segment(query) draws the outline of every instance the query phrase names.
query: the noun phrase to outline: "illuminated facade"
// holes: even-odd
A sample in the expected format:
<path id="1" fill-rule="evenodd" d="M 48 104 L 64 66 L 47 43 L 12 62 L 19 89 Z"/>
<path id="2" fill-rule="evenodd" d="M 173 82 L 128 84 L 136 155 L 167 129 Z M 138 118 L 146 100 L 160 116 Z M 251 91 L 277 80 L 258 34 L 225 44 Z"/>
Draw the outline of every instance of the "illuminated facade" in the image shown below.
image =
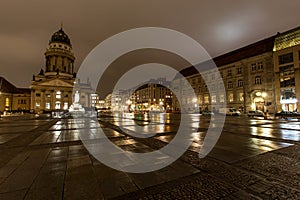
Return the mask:
<path id="1" fill-rule="evenodd" d="M 74 64 L 75 58 L 72 49 L 71 41 L 66 33 L 65 33 L 62 28 L 53 34 L 49 42 L 49 46 L 45 53 L 45 66 L 38 75 L 34 75 L 30 86 L 31 92 L 31 110 L 34 112 L 41 112 L 55 110 L 68 110 L 72 104 L 73 96 L 74 96 L 73 87 L 78 92 L 80 98 L 79 103 L 84 107 L 90 107 L 95 99 L 90 98 L 93 91 L 89 82 L 85 83 L 81 83 L 79 79 L 76 80 L 76 74 L 74 70 Z"/>
<path id="2" fill-rule="evenodd" d="M 275 85 L 275 89 L 277 106 L 277 110 L 290 111 L 299 111 L 300 105 L 300 71 L 299 67 L 300 63 L 300 27 L 281 34 L 278 34 L 275 40 L 273 57 L 274 59 Z"/>
<path id="3" fill-rule="evenodd" d="M 106 108 L 109 108 L 113 111 L 132 112 L 137 111 L 146 112 L 151 111 L 164 112 L 173 110 L 172 100 L 173 96 L 172 91 L 166 86 L 170 86 L 170 81 L 166 81 L 166 78 L 161 78 L 156 80 L 152 79 L 144 83 L 140 86 L 136 88 L 131 88 L 127 90 L 123 90 L 115 91 L 111 94 L 107 95 L 105 102 Z"/>
<path id="4" fill-rule="evenodd" d="M 133 94 L 134 94 L 135 104 L 135 110 L 148 111 L 158 111 L 162 112 L 169 111 L 173 110 L 172 101 L 172 95 L 173 97 L 172 91 L 168 88 L 165 86 L 170 86 L 171 82 L 164 80 L 166 79 L 159 79 L 157 80 L 151 80 L 143 85 L 137 88 Z"/>
<path id="5" fill-rule="evenodd" d="M 193 112 L 195 107 L 199 107 L 200 111 L 208 110 L 213 111 L 217 111 L 225 102 L 228 107 L 237 109 L 242 112 L 246 112 L 250 110 L 258 110 L 267 111 L 274 113 L 276 109 L 276 105 L 274 91 L 274 82 L 273 61 L 272 52 L 274 45 L 274 41 L 275 37 L 271 37 L 266 39 L 242 48 L 215 58 L 213 60 L 217 68 L 213 70 L 209 70 L 207 66 L 213 64 L 210 62 L 204 63 L 194 66 L 202 73 L 202 77 L 197 70 L 193 67 L 182 70 L 181 73 L 195 92 L 196 99 L 191 96 L 191 91 L 189 91 L 185 85 L 183 78 L 177 77 L 172 81 L 172 88 L 177 92 L 181 92 L 183 100 L 181 101 L 190 106 L 184 109 L 188 112 Z M 173 103 L 175 110 L 181 110 L 181 109 L 178 103 L 174 98 Z M 209 84 L 211 91 L 207 90 Z M 223 83 L 225 92 L 222 91 Z M 215 73 L 217 69 L 220 73 Z M 198 105 L 194 107 L 195 103 Z"/>
<path id="6" fill-rule="evenodd" d="M 2 77 L 0 77 L 0 113 L 3 113 L 4 111 L 11 112 L 11 111 L 16 112 L 28 112 L 30 109 L 30 90 L 28 89 L 15 87 L 15 86 Z"/>

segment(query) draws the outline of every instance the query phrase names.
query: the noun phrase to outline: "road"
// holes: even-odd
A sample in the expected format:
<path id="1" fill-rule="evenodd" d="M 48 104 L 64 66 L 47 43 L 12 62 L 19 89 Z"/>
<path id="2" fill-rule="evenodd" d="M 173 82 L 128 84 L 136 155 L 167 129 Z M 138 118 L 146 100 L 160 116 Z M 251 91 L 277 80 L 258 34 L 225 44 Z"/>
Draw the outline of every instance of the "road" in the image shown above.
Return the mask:
<path id="1" fill-rule="evenodd" d="M 191 128 L 191 146 L 182 156 L 170 165 L 157 171 L 145 173 L 128 173 L 116 170 L 106 166 L 100 162 L 86 149 L 81 140 L 83 129 L 87 139 L 101 145 L 102 139 L 95 136 L 95 132 L 101 129 L 110 141 L 124 150 L 140 153 L 153 152 L 169 144 L 175 136 L 179 126 L 180 115 L 172 114 L 157 114 L 149 116 L 122 115 L 108 116 L 97 119 L 80 118 L 76 119 L 20 119 L 16 120 L 0 119 L 0 199 L 149 199 L 217 199 L 300 199 L 300 120 L 279 120 L 251 119 L 244 116 L 236 117 L 226 117 L 226 121 L 221 135 L 213 149 L 205 158 L 199 158 L 199 151 L 203 145 L 210 122 L 210 116 L 188 115 L 190 119 L 186 125 Z M 149 138 L 134 138 L 133 134 L 147 134 L 152 133 L 156 135 Z M 121 165 L 132 165 L 130 158 Z M 147 163 L 154 166 L 159 160 Z M 115 156 L 110 152 L 106 153 L 110 156 Z M 213 127 L 219 126 L 217 122 Z M 88 124 L 88 130 L 84 129 Z"/>

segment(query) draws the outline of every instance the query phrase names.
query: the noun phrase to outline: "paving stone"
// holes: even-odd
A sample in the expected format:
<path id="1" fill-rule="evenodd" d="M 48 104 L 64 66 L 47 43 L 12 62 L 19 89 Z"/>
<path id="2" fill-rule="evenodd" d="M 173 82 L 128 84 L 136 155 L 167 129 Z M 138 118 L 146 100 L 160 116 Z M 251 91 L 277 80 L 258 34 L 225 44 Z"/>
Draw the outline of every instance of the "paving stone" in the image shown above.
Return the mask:
<path id="1" fill-rule="evenodd" d="M 33 150 L 27 160 L 24 161 L 19 168 L 12 173 L 0 186 L 0 193 L 8 192 L 16 190 L 20 190 L 22 189 L 29 188 L 38 174 L 50 151 L 50 149 L 45 149 L 41 150 Z"/>
<path id="2" fill-rule="evenodd" d="M 54 189 L 50 187 L 44 187 L 42 188 L 32 189 L 27 193 L 25 199 L 23 200 L 58 200 L 62 199 L 62 189 L 60 188 L 56 189 L 56 188 Z"/>
<path id="3" fill-rule="evenodd" d="M 95 176 L 94 169 L 93 171 L 92 163 L 88 155 L 86 156 L 79 156 L 75 158 L 69 158 L 67 165 L 66 179 L 65 181 L 64 190 L 64 194 L 63 198 L 66 199 L 101 199 L 102 195 L 99 189 L 99 184 Z"/>
<path id="4" fill-rule="evenodd" d="M 23 200 L 27 191 L 26 189 L 22 190 L 15 191 L 4 193 L 0 193 L 0 199 L 5 200 Z"/>

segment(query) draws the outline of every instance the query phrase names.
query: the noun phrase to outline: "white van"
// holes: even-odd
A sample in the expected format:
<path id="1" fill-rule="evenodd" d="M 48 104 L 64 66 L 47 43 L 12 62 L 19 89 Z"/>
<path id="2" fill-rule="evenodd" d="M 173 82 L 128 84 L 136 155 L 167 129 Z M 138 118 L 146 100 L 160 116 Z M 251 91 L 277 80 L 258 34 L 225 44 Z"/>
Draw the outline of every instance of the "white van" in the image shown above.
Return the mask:
<path id="1" fill-rule="evenodd" d="M 241 114 L 239 111 L 234 108 L 220 108 L 219 111 L 220 114 L 222 114 L 230 116 L 240 116 Z"/>

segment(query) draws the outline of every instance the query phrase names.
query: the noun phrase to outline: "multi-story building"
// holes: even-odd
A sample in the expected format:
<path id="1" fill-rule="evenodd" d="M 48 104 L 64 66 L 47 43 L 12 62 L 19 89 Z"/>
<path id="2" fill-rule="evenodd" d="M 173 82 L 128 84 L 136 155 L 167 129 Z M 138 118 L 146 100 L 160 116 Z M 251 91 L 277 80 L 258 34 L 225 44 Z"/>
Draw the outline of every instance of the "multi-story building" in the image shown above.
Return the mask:
<path id="1" fill-rule="evenodd" d="M 196 66 L 185 69 L 180 72 L 184 78 L 178 76 L 173 80 L 172 85 L 173 90 L 181 94 L 182 101 L 187 105 L 187 111 L 193 111 L 194 105 L 201 110 L 214 110 L 222 104 L 226 103 L 228 107 L 232 107 L 245 112 L 249 110 L 260 110 L 264 111 L 275 112 L 274 80 L 272 51 L 273 49 L 275 36 L 274 36 L 220 56 L 213 59 L 215 66 L 215 68 L 208 69 L 207 65 L 214 65 L 211 61 L 204 62 Z M 173 103 L 175 110 L 180 110 L 181 108 L 174 98 Z M 196 96 L 196 98 L 192 96 L 192 92 L 187 89 L 186 84 L 187 82 L 191 87 Z M 223 85 L 224 84 L 223 93 L 222 91 Z"/>
<path id="2" fill-rule="evenodd" d="M 115 91 L 111 94 L 106 96 L 105 100 L 107 107 L 111 107 L 111 111 L 122 111 L 126 112 L 141 111 L 169 111 L 173 110 L 172 101 L 173 94 L 169 88 L 170 86 L 170 81 L 167 81 L 164 77 L 156 80 L 152 79 L 142 84 L 138 87 L 131 88 L 127 90 L 123 90 Z"/>
<path id="3" fill-rule="evenodd" d="M 16 87 L 5 79 L 6 78 L 0 77 L 0 113 L 2 113 L 5 111 L 10 112 L 15 111 L 13 112 L 19 111 L 28 112 L 30 109 L 30 90 L 28 89 L 22 88 L 18 88 Z"/>
<path id="4" fill-rule="evenodd" d="M 74 92 L 75 89 L 80 98 L 79 103 L 84 107 L 90 107 L 92 102 L 90 95 L 94 93 L 89 82 L 85 83 L 81 83 L 79 79 L 76 80 L 76 74 L 74 68 L 75 57 L 72 51 L 72 47 L 71 42 L 67 34 L 61 28 L 50 37 L 49 46 L 45 53 L 45 66 L 38 75 L 33 75 L 33 79 L 30 86 L 31 92 L 31 111 L 38 112 L 56 110 L 67 110 L 73 102 Z"/>
<path id="5" fill-rule="evenodd" d="M 134 90 L 133 95 L 133 97 L 131 101 L 135 103 L 135 110 L 150 111 L 169 111 L 173 109 L 172 104 L 172 99 L 173 95 L 172 91 L 168 88 L 171 84 L 171 82 L 166 80 L 165 78 L 161 78 L 156 80 L 153 79 L 146 82 L 142 85 Z"/>
<path id="6" fill-rule="evenodd" d="M 300 27 L 277 35 L 275 40 L 274 51 L 274 56 L 273 54 L 274 61 L 275 83 L 275 89 L 277 106 L 277 110 L 290 111 L 299 111 L 300 105 L 300 67 L 299 69 L 300 61 Z"/>

